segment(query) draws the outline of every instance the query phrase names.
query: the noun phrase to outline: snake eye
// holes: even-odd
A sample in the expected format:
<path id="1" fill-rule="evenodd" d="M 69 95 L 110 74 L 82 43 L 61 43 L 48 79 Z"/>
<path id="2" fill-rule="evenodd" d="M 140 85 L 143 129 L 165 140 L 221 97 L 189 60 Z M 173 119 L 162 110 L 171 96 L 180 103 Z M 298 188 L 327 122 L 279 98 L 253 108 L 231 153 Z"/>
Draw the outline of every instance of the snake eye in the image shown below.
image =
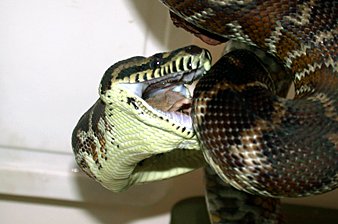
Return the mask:
<path id="1" fill-rule="evenodd" d="M 153 67 L 157 67 L 156 68 L 161 65 L 161 61 L 157 60 L 153 62 Z"/>
<path id="2" fill-rule="evenodd" d="M 159 67 L 162 63 L 162 58 L 160 54 L 156 54 L 153 59 L 150 63 L 150 67 L 151 69 L 155 69 Z"/>

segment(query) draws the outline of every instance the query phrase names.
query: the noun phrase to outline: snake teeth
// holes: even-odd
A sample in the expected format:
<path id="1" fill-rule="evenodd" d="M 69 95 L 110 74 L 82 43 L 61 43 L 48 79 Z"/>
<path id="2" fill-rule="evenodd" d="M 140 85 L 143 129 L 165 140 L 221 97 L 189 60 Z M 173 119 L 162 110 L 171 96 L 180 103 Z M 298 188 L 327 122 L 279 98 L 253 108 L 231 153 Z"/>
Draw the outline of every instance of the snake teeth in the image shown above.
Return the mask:
<path id="1" fill-rule="evenodd" d="M 156 111 L 169 119 L 175 122 L 176 123 L 180 124 L 185 127 L 189 129 L 192 129 L 192 120 L 191 116 L 189 116 L 185 114 L 178 112 L 167 112 L 159 110 L 155 108 L 154 108 Z"/>

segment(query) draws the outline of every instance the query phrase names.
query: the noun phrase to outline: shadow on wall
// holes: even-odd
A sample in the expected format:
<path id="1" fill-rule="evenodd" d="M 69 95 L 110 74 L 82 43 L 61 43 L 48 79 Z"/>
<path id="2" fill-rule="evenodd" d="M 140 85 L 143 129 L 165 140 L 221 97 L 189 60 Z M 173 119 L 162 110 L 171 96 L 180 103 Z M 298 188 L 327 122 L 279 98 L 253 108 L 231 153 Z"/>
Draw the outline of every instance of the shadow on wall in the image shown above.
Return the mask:
<path id="1" fill-rule="evenodd" d="M 105 224 L 116 223 L 126 224 L 143 219 L 146 219 L 151 217 L 160 216 L 170 211 L 171 207 L 166 203 L 156 204 L 160 198 L 164 198 L 167 191 L 167 187 L 165 183 L 160 184 L 164 189 L 164 195 L 158 195 L 162 193 L 158 189 L 154 191 L 154 187 L 161 189 L 155 182 L 155 186 L 148 185 L 132 187 L 132 188 L 125 192 L 117 193 L 112 192 L 102 187 L 99 183 L 92 181 L 92 183 L 88 184 L 88 180 L 83 179 L 89 177 L 79 176 L 76 179 L 78 186 L 78 191 L 82 196 L 85 203 L 76 203 L 72 205 L 84 210 L 95 220 L 99 223 Z M 156 200 L 157 196 L 161 197 Z M 147 197 L 151 198 L 150 201 Z"/>
<path id="2" fill-rule="evenodd" d="M 169 214 L 176 203 L 187 198 L 203 195 L 203 181 L 201 169 L 172 179 L 131 187 L 128 191 L 120 193 L 114 193 L 107 190 L 94 181 L 88 184 L 88 177 L 83 175 L 78 175 L 76 179 L 78 190 L 84 200 L 85 203 L 72 203 L 71 207 L 74 206 L 84 210 L 100 223 L 104 224 L 113 223 L 125 224 L 130 223 L 169 223 Z"/>
<path id="3" fill-rule="evenodd" d="M 144 0 L 128 0 L 128 4 L 133 8 L 132 10 L 139 15 L 139 19 L 144 23 L 147 28 L 147 33 L 152 41 L 155 41 L 159 43 L 159 45 L 163 46 L 167 49 L 173 50 L 180 47 L 186 46 L 191 44 L 193 37 L 193 35 L 183 30 L 184 29 L 177 28 L 173 25 L 169 15 L 169 10 L 158 0 L 149 0 L 147 1 L 149 8 L 146 8 Z"/>

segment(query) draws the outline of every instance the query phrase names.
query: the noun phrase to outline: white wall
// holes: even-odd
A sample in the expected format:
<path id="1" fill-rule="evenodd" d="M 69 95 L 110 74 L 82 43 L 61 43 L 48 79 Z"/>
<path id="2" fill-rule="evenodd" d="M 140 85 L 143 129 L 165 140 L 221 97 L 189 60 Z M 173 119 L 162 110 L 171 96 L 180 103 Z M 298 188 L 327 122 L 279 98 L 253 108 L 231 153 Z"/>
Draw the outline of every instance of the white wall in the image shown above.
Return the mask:
<path id="1" fill-rule="evenodd" d="M 166 9 L 157 1 L 153 0 L 144 1 L 140 0 L 101 0 L 97 1 L 87 0 L 1 0 L 0 5 L 0 47 L 1 51 L 0 70 L 0 99 L 2 103 L 0 110 L 0 128 L 2 132 L 0 139 L 0 145 L 68 152 L 71 132 L 80 115 L 98 98 L 97 91 L 98 85 L 104 71 L 112 64 L 120 60 L 136 55 L 148 55 L 191 42 L 191 36 L 179 31 L 177 39 L 178 43 L 168 39 L 168 34 L 174 29 L 169 22 Z"/>
<path id="2" fill-rule="evenodd" d="M 172 26 L 166 8 L 155 0 L 0 0 L 0 131 L 0 209 L 1 223 L 47 223 L 89 223 L 131 223 L 135 224 L 152 223 L 168 223 L 170 207 L 177 201 L 190 196 L 203 194 L 203 185 L 200 171 L 171 180 L 137 187 L 125 193 L 117 195 L 107 191 L 78 172 L 74 162 L 70 142 L 71 132 L 79 118 L 94 102 L 98 98 L 97 89 L 103 73 L 110 65 L 122 59 L 137 55 L 150 55 L 154 53 L 187 45 L 193 41 L 192 36 Z M 337 191 L 320 197 L 292 201 L 296 203 L 305 203 L 337 208 Z"/>
<path id="3" fill-rule="evenodd" d="M 97 91 L 101 77 L 106 69 L 115 62 L 136 55 L 149 55 L 169 49 L 173 49 L 191 43 L 192 36 L 173 27 L 170 22 L 166 8 L 156 0 L 28 0 L 1 0 L 0 5 L 0 131 L 0 205 L 1 223 L 45 223 L 48 217 L 48 223 L 71 223 L 75 220 L 84 223 L 149 223 L 149 218 L 166 223 L 171 206 L 180 196 L 179 188 L 171 189 L 173 182 L 169 181 L 138 187 L 124 194 L 115 195 L 107 191 L 78 172 L 73 157 L 70 142 L 72 130 L 80 117 L 95 101 L 98 97 Z M 201 194 L 201 189 L 197 188 L 188 194 Z M 173 192 L 177 197 L 166 197 Z M 13 215 L 13 210 L 18 211 L 17 215 Z"/>

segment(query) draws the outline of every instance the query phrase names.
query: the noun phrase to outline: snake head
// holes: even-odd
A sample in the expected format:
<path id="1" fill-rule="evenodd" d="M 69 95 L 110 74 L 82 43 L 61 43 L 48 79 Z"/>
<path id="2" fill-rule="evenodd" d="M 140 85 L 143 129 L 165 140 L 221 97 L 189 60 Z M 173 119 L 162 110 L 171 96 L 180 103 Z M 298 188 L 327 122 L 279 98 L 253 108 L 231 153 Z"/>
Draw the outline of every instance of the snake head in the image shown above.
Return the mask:
<path id="1" fill-rule="evenodd" d="M 85 114 L 80 120 L 74 130 L 72 142 L 77 163 L 85 173 L 112 191 L 121 191 L 136 183 L 141 183 L 168 178 L 191 171 L 204 165 L 204 161 L 194 132 L 192 128 L 192 120 L 188 113 L 191 99 L 191 95 L 185 86 L 199 79 L 211 66 L 211 56 L 207 50 L 194 46 L 189 46 L 169 52 L 160 53 L 149 57 L 134 57 L 118 62 L 110 67 L 105 73 L 100 84 L 100 98 Z"/>
<path id="2" fill-rule="evenodd" d="M 109 104 L 110 99 L 107 99 L 111 91 L 116 91 L 116 89 L 121 89 L 121 91 L 129 91 L 130 96 L 128 101 L 136 99 L 143 103 L 138 108 L 144 106 L 155 115 L 152 118 L 164 120 L 161 118 L 165 117 L 177 123 L 181 123 L 181 126 L 192 131 L 191 117 L 186 114 L 181 113 L 185 107 L 189 107 L 190 101 L 192 94 L 187 85 L 197 80 L 211 68 L 211 55 L 207 50 L 194 46 L 189 46 L 169 52 L 159 53 L 147 58 L 143 57 L 133 57 L 115 64 L 106 71 L 101 81 L 100 92 L 102 100 Z"/>

